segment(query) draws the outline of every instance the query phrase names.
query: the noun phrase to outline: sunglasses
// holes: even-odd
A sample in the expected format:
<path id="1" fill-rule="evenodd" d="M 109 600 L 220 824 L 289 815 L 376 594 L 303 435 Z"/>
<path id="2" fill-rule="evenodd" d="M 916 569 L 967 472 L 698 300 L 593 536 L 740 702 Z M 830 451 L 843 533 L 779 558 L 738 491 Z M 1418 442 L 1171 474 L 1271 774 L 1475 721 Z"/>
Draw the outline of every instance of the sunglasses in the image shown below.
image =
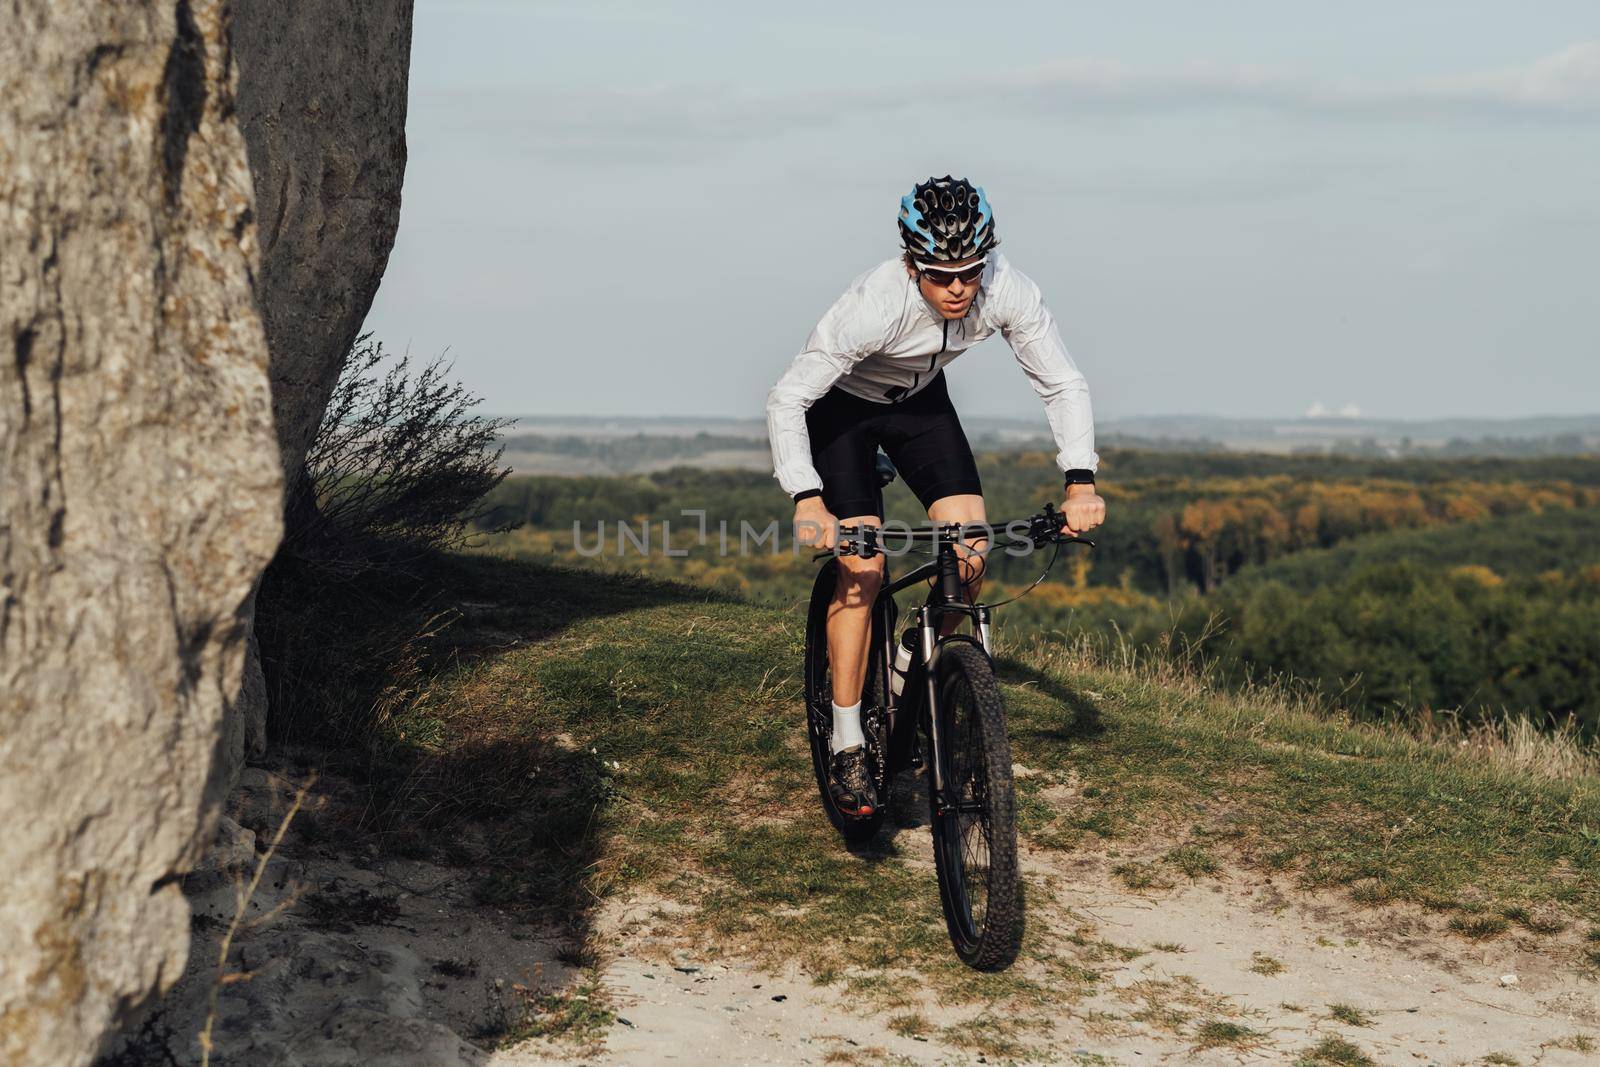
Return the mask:
<path id="1" fill-rule="evenodd" d="M 919 272 L 920 277 L 931 282 L 939 288 L 948 288 L 955 279 L 960 279 L 963 284 L 971 285 L 979 281 L 985 266 L 983 262 L 960 271 L 948 271 L 925 268 Z"/>

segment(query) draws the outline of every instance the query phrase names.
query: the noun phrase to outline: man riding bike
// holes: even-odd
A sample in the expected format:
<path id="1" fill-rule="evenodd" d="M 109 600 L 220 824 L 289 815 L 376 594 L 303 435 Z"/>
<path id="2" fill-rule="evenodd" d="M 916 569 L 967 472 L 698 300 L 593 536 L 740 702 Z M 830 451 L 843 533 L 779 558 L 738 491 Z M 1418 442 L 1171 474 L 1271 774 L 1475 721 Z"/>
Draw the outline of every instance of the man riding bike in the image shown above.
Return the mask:
<path id="1" fill-rule="evenodd" d="M 1069 355 L 1035 284 L 997 253 L 993 214 L 982 189 L 950 176 L 917 184 L 901 201 L 898 226 L 905 252 L 860 275 L 819 321 L 802 350 L 768 395 L 766 411 L 776 479 L 795 502 L 795 528 L 799 542 L 832 549 L 841 525 L 881 525 L 883 506 L 875 459 L 881 446 L 935 523 L 979 524 L 987 521 L 981 486 L 972 453 L 948 393 L 942 369 L 961 352 L 998 331 L 1004 336 L 1044 405 L 1065 478 L 1064 531 L 1082 534 L 1104 521 L 1104 501 L 1096 494 L 1092 415 L 1087 384 Z M 861 724 L 861 706 L 871 629 L 870 610 L 882 583 L 885 559 L 839 556 L 840 577 L 827 621 L 828 658 L 833 672 L 830 791 L 841 812 L 870 816 L 878 804 L 868 767 Z M 968 539 L 961 565 L 967 600 L 975 599 L 983 577 L 986 538 Z"/>

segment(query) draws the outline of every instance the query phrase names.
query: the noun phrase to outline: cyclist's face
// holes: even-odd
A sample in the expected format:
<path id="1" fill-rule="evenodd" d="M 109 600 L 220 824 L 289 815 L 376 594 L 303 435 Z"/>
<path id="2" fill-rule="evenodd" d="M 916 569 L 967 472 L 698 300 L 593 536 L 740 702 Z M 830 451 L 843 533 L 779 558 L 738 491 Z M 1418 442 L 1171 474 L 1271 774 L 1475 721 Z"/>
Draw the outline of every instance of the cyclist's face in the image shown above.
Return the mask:
<path id="1" fill-rule="evenodd" d="M 938 271 L 923 271 L 918 274 L 919 287 L 924 298 L 946 319 L 960 319 L 967 313 L 978 291 L 980 283 L 979 278 L 973 276 L 973 270 L 966 270 L 965 274 L 957 273 L 977 260 L 970 260 L 944 265 L 952 268 L 952 272 Z M 975 268 L 980 274 L 982 268 Z"/>

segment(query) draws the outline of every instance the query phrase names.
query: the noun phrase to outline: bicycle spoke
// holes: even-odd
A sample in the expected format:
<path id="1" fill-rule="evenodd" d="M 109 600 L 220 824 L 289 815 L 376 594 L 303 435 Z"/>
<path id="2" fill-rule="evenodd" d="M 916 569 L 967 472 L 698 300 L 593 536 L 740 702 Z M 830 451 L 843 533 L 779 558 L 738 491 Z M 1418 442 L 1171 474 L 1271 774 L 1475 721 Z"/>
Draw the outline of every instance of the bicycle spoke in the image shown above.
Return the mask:
<path id="1" fill-rule="evenodd" d="M 963 684 L 957 689 L 951 710 L 952 778 L 950 786 L 955 799 L 949 811 L 956 823 L 955 836 L 959 842 L 961 894 L 973 928 L 981 930 L 986 919 L 991 848 L 983 741 L 974 698 L 969 686 Z"/>
<path id="2" fill-rule="evenodd" d="M 934 835 L 942 901 L 952 942 L 963 961 L 979 970 L 996 970 L 1012 963 L 1021 945 L 1022 904 L 1015 849 L 1013 786 L 1009 774 L 1009 748 L 1004 730 L 1004 708 L 990 663 L 979 648 L 956 642 L 944 653 L 951 658 L 941 668 L 939 719 L 943 740 L 939 759 L 946 771 L 943 791 L 936 797 Z"/>

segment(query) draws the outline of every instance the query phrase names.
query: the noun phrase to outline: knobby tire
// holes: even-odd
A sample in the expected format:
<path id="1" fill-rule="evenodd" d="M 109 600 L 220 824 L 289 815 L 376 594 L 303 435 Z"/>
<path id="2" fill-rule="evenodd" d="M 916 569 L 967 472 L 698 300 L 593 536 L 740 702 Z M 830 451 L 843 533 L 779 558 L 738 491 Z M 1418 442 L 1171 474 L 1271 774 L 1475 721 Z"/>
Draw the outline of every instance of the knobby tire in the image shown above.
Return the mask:
<path id="1" fill-rule="evenodd" d="M 1003 700 L 989 660 L 979 646 L 958 640 L 942 643 L 938 658 L 941 729 L 945 757 L 947 791 L 965 810 L 933 811 L 933 831 L 937 872 L 948 931 L 957 954 L 968 965 L 980 971 L 1002 970 L 1015 960 L 1021 946 L 1024 928 L 1023 897 L 1016 842 L 1014 782 Z"/>

